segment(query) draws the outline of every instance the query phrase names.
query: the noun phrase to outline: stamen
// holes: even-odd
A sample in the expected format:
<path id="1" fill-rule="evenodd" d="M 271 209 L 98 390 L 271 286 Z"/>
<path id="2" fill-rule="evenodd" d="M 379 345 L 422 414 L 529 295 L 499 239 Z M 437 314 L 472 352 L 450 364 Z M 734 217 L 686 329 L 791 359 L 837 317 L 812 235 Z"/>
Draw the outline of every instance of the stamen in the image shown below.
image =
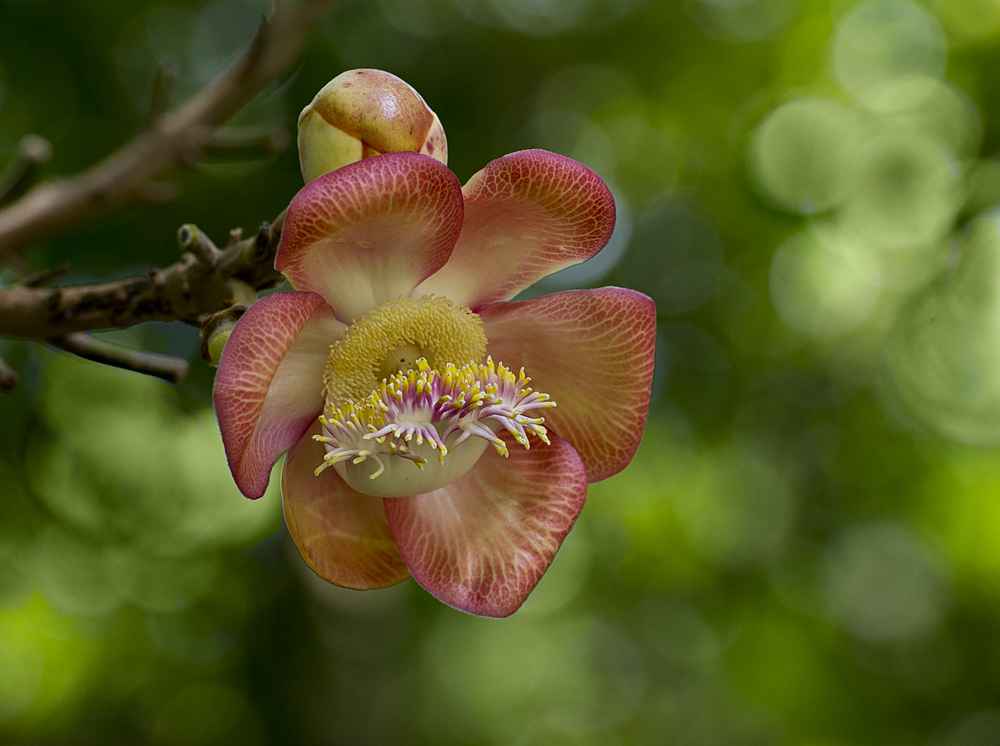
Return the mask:
<path id="1" fill-rule="evenodd" d="M 491 444 L 498 453 L 506 457 L 509 450 L 497 431 L 504 428 L 522 447 L 529 448 L 531 434 L 548 445 L 544 417 L 529 415 L 556 405 L 545 393 L 533 391 L 523 369 L 517 374 L 488 358 L 485 364 L 471 363 L 460 368 L 448 363 L 439 373 L 424 358 L 416 361 L 417 369 L 388 377 L 359 404 L 350 401 L 337 407 L 329 402 L 320 420 L 324 432 L 313 437 L 325 445 L 327 453 L 316 474 L 331 465 L 347 461 L 358 464 L 372 457 L 380 467 L 368 477 L 374 480 L 387 470 L 379 455 L 399 456 L 412 461 L 422 470 L 427 460 L 414 453 L 414 448 L 425 444 L 437 453 L 439 463 L 470 437 L 480 438 Z"/>
<path id="2" fill-rule="evenodd" d="M 369 413 L 356 408 L 351 401 L 335 410 L 329 407 L 325 413 L 318 418 L 322 426 L 323 434 L 314 435 L 313 439 L 324 444 L 327 452 L 322 463 L 314 471 L 317 476 L 330 466 L 348 460 L 355 464 L 361 463 L 371 456 L 381 467 L 381 461 L 364 437 L 382 423 L 376 412 L 374 420 L 370 419 Z M 377 473 L 381 474 L 383 469 Z"/>

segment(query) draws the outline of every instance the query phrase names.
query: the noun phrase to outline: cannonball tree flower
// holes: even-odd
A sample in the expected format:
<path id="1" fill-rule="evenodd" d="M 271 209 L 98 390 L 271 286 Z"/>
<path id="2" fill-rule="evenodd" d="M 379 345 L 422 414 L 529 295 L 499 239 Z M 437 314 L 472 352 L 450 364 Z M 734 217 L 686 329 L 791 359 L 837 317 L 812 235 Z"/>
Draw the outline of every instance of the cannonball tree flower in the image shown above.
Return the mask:
<path id="1" fill-rule="evenodd" d="M 502 617 L 515 612 L 537 584 L 583 507 L 588 483 L 609 477 L 628 465 L 640 441 L 647 414 L 653 368 L 655 310 L 649 297 L 621 287 L 568 291 L 517 302 L 509 300 L 543 276 L 591 257 L 608 242 L 615 220 L 614 202 L 604 182 L 586 167 L 561 155 L 535 150 L 511 154 L 490 163 L 463 187 L 444 164 L 413 152 L 385 153 L 353 163 L 308 182 L 289 207 L 275 264 L 295 290 L 264 297 L 240 319 L 223 351 L 213 396 L 231 470 L 242 493 L 253 499 L 265 493 L 272 464 L 287 450 L 281 477 L 286 524 L 305 561 L 326 581 L 356 589 L 383 588 L 411 576 L 441 601 L 474 614 Z"/>

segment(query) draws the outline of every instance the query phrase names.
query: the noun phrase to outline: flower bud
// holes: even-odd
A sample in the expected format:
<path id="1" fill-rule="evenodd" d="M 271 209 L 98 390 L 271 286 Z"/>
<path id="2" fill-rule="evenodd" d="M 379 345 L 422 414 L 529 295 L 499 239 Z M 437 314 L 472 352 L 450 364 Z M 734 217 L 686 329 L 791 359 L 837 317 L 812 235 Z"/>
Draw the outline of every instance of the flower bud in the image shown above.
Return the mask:
<path id="1" fill-rule="evenodd" d="M 398 77 L 386 72 L 370 69 L 360 69 L 342 73 L 321 89 L 314 99 L 302 112 L 298 121 L 298 144 L 301 169 L 306 183 L 321 175 L 367 157 L 389 152 L 411 151 L 431 156 L 443 163 L 447 163 L 447 145 L 444 131 L 438 118 L 414 89 Z"/>
<path id="2" fill-rule="evenodd" d="M 204 323 L 201 331 L 200 344 L 200 353 L 205 362 L 214 367 L 219 365 L 223 349 L 237 323 L 247 310 L 247 305 L 238 303 L 209 317 Z"/>

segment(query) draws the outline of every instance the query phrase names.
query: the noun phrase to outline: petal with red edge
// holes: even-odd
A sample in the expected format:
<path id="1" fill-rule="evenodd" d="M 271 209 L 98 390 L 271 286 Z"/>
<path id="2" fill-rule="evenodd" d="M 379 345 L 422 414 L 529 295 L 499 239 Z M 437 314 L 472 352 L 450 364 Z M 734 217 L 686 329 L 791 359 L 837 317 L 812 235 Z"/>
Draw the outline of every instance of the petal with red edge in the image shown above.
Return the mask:
<path id="1" fill-rule="evenodd" d="M 596 174 L 576 161 L 547 151 L 531 150 L 511 154 L 494 161 L 470 179 L 463 189 L 465 201 L 465 217 L 458 243 L 444 267 L 418 287 L 417 294 L 430 293 L 446 296 L 475 310 L 490 302 L 509 299 L 544 276 L 588 259 L 608 242 L 615 224 L 615 206 L 610 190 Z"/>
<path id="2" fill-rule="evenodd" d="M 288 209 L 274 267 L 288 278 L 295 290 L 312 291 L 321 295 L 344 321 L 353 321 L 382 302 L 408 296 L 417 284 L 445 265 L 461 229 L 463 210 L 461 188 L 455 176 L 442 164 L 429 156 L 406 152 L 385 154 L 358 161 L 311 181 L 295 196 Z"/>
<path id="3" fill-rule="evenodd" d="M 405 498 L 384 499 L 387 518 L 400 551 L 415 579 L 435 597 L 460 610 L 483 616 L 507 617 L 520 607 L 541 578 L 582 509 L 586 495 L 586 478 L 582 462 L 569 444 L 555 436 L 550 446 L 539 445 L 528 451 L 509 441 L 510 456 L 506 459 L 489 450 L 463 478 L 431 493 Z"/>
<path id="4" fill-rule="evenodd" d="M 494 304 L 480 312 L 488 340 L 487 352 L 497 361 L 515 369 L 523 366 L 534 389 L 549 394 L 558 406 L 544 411 L 545 425 L 565 439 L 577 450 L 586 466 L 589 482 L 599 481 L 620 471 L 629 463 L 640 442 L 647 417 L 654 364 L 656 320 L 654 303 L 646 296 L 628 289 L 607 287 L 595 290 L 566 291 L 520 302 Z"/>
<path id="5" fill-rule="evenodd" d="M 361 494 L 348 486 L 334 469 L 326 469 L 317 476 L 313 471 L 322 463 L 325 448 L 311 437 L 320 431 L 318 424 L 311 428 L 287 454 L 282 473 L 283 510 L 289 531 L 304 560 L 313 570 L 327 581 L 345 587 L 364 590 L 390 586 L 408 578 L 410 574 L 397 548 L 389 527 L 381 498 Z"/>
<path id="6" fill-rule="evenodd" d="M 223 351 L 215 380 L 213 399 L 230 467 L 237 485 L 243 494 L 255 500 L 265 493 L 272 467 L 281 454 L 296 443 L 311 421 L 319 416 L 323 403 L 323 375 L 330 345 L 345 328 L 319 296 L 313 293 L 290 292 L 272 294 L 253 304 L 236 325 Z"/>

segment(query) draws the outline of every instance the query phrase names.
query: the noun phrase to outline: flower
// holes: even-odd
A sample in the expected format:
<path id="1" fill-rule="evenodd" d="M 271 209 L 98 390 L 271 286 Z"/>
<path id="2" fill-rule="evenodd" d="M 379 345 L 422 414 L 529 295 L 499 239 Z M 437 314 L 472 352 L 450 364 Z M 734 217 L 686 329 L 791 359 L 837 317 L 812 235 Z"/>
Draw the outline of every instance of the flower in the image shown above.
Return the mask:
<path id="1" fill-rule="evenodd" d="M 614 202 L 605 184 L 586 167 L 560 155 L 534 149 L 503 156 L 472 177 L 464 187 L 440 161 L 414 152 L 386 153 L 352 163 L 309 182 L 290 204 L 275 265 L 295 290 L 271 295 L 253 304 L 236 325 L 221 356 L 213 397 L 230 467 L 241 492 L 253 499 L 265 493 L 272 464 L 287 450 L 282 473 L 283 505 L 287 526 L 306 563 L 329 582 L 360 589 L 390 586 L 410 576 L 443 602 L 473 614 L 502 617 L 518 609 L 544 573 L 584 505 L 587 485 L 624 469 L 638 446 L 646 420 L 653 369 L 655 309 L 647 296 L 622 288 L 568 291 L 517 302 L 508 300 L 543 276 L 591 257 L 607 243 L 615 221 Z"/>

